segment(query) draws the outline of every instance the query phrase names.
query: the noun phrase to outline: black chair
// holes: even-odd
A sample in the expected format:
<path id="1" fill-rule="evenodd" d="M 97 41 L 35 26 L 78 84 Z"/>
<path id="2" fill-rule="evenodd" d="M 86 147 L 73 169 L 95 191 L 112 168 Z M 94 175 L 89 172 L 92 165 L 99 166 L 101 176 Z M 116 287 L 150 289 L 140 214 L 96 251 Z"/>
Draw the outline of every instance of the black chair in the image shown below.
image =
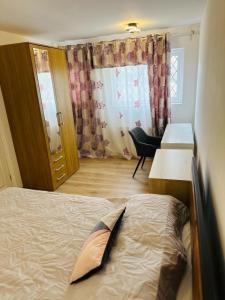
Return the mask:
<path id="1" fill-rule="evenodd" d="M 135 170 L 133 174 L 133 179 L 135 175 L 141 162 L 142 162 L 142 164 L 141 168 L 143 168 L 145 161 L 146 157 L 154 157 L 156 150 L 160 148 L 161 138 L 159 137 L 155 137 L 147 135 L 142 128 L 138 127 L 137 127 L 130 130 L 129 129 L 129 133 L 134 143 L 136 149 L 137 155 L 141 157 L 140 158 L 138 162 Z"/>

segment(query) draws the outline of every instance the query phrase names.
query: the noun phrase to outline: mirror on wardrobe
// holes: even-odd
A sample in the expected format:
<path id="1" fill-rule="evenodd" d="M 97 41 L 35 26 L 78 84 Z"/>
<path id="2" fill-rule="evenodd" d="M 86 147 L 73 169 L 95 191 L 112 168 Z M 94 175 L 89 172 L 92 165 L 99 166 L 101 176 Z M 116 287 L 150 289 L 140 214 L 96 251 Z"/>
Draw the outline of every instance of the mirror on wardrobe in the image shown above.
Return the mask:
<path id="1" fill-rule="evenodd" d="M 57 112 L 56 102 L 51 72 L 49 60 L 48 51 L 49 50 L 37 48 L 33 48 L 35 62 L 40 93 L 42 105 L 45 121 L 48 137 L 51 155 L 62 151 L 62 143 L 60 133 L 60 116 Z"/>

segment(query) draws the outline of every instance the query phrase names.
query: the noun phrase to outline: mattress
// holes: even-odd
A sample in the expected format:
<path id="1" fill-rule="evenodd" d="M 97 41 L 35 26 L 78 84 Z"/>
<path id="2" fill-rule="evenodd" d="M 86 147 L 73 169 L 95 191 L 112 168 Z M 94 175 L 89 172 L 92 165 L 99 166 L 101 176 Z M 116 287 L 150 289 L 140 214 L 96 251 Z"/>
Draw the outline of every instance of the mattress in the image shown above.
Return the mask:
<path id="1" fill-rule="evenodd" d="M 163 290 L 166 286 L 166 280 L 162 281 L 162 267 L 165 260 L 164 267 L 174 263 L 169 256 L 164 255 L 173 253 L 174 231 L 181 229 L 181 222 L 177 223 L 175 217 L 178 212 L 187 213 L 187 209 L 182 203 L 170 196 L 148 195 L 135 195 L 115 201 L 99 198 L 29 190 L 17 188 L 7 188 L 0 193 L 0 299 L 30 300 L 34 299 L 47 300 L 53 299 L 80 300 L 121 300 L 163 299 Z M 69 280 L 75 261 L 78 256 L 84 242 L 99 219 L 111 211 L 121 203 L 126 203 L 127 208 L 119 235 L 110 256 L 110 260 L 105 268 L 87 280 L 74 285 L 69 285 Z M 185 259 L 185 250 L 180 238 L 176 240 L 179 253 L 180 276 L 184 269 Z"/>

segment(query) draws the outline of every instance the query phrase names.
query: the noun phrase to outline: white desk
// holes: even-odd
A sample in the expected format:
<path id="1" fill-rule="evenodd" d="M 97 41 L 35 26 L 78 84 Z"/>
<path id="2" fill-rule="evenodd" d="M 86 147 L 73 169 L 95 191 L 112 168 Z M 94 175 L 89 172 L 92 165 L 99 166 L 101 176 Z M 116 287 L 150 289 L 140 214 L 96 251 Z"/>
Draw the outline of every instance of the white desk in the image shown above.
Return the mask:
<path id="1" fill-rule="evenodd" d="M 173 124 L 168 124 L 164 133 L 161 143 L 161 149 L 190 149 L 194 150 L 194 142 L 192 129 L 192 125 L 189 123 L 171 123 Z"/>
<path id="2" fill-rule="evenodd" d="M 171 195 L 184 202 L 185 203 L 189 203 L 191 187 L 192 177 L 191 171 L 193 152 L 192 150 L 178 149 L 158 149 L 155 155 L 149 176 L 149 184 L 151 193 L 160 194 L 166 194 Z"/>

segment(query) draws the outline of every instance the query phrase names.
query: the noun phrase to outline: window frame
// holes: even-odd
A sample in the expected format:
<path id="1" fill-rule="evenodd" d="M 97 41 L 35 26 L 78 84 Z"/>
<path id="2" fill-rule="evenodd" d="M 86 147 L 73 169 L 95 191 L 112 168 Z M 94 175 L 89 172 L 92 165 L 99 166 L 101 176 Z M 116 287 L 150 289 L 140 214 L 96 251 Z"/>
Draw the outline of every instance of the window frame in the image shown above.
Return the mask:
<path id="1" fill-rule="evenodd" d="M 175 55 L 178 57 L 178 61 L 177 80 L 177 88 L 178 92 L 177 93 L 177 97 L 172 97 L 171 95 L 171 105 L 179 105 L 183 104 L 183 89 L 184 71 L 184 48 L 172 48 L 171 51 L 171 69 L 172 67 L 172 56 Z M 171 76 L 170 83 L 171 84 L 172 77 Z"/>

